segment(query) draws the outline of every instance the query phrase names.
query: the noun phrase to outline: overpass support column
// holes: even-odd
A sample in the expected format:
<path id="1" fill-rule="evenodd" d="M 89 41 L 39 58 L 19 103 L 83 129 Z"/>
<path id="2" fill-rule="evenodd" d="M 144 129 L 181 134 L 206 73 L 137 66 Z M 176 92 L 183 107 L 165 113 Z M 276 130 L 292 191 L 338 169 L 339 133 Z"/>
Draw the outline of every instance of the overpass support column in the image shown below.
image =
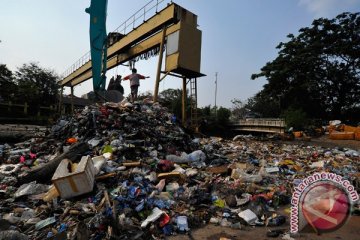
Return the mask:
<path id="1" fill-rule="evenodd" d="M 73 101 L 74 95 L 74 86 L 71 86 L 71 113 L 73 116 L 74 112 L 74 99 Z"/>
<path id="2" fill-rule="evenodd" d="M 186 77 L 183 77 L 183 81 L 182 98 L 182 125 L 185 126 L 186 122 Z"/>
<path id="3" fill-rule="evenodd" d="M 59 103 L 58 110 L 59 114 L 62 114 L 62 108 L 63 102 L 62 104 L 63 100 L 63 92 L 64 88 L 62 85 L 61 87 L 59 99 Z"/>
<path id="4" fill-rule="evenodd" d="M 158 95 L 160 79 L 161 67 L 162 67 L 163 55 L 164 45 L 166 33 L 166 26 L 164 26 L 162 32 L 162 37 L 160 47 L 159 57 L 158 62 L 157 72 L 155 84 L 154 96 L 153 101 L 156 102 L 158 101 Z"/>

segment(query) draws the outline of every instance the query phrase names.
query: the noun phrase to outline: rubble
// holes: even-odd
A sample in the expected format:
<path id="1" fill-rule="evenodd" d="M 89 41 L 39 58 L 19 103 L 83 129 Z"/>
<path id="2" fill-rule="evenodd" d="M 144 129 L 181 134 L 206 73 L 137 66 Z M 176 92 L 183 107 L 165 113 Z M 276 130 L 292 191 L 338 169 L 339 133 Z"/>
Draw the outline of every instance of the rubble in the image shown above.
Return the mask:
<path id="1" fill-rule="evenodd" d="M 89 156 L 83 156 L 80 161 L 78 165 L 73 164 L 67 159 L 63 159 L 60 163 L 55 172 L 53 176 L 52 181 L 55 187 L 61 198 L 65 199 L 84 194 L 92 191 L 94 183 L 95 173 L 95 169 L 93 161 Z"/>
<path id="2" fill-rule="evenodd" d="M 329 133 L 329 138 L 335 140 L 360 140 L 360 126 L 356 127 L 347 125 L 346 124 L 342 124 L 340 120 L 334 120 L 329 122 L 329 126 L 326 127 Z"/>
<path id="3" fill-rule="evenodd" d="M 272 227 L 282 226 L 288 222 L 288 216 L 281 215 L 278 211 L 289 207 L 293 187 L 305 176 L 319 170 L 339 173 L 359 188 L 359 154 L 358 149 L 329 149 L 315 146 L 291 145 L 270 141 L 257 141 L 254 137 L 238 135 L 232 140 L 217 138 L 195 138 L 187 133 L 178 125 L 171 121 L 172 114 L 158 104 L 147 100 L 132 104 L 125 102 L 89 106 L 76 112 L 73 117 L 64 117 L 53 126 L 50 135 L 45 138 L 36 138 L 13 145 L 0 145 L 2 163 L 0 170 L 0 237 L 13 235 L 23 239 L 159 239 L 175 234 L 182 234 L 209 223 L 240 230 L 247 226 Z M 274 237 L 286 232 L 270 230 L 267 236 Z M 75 175 L 83 180 L 74 179 Z"/>

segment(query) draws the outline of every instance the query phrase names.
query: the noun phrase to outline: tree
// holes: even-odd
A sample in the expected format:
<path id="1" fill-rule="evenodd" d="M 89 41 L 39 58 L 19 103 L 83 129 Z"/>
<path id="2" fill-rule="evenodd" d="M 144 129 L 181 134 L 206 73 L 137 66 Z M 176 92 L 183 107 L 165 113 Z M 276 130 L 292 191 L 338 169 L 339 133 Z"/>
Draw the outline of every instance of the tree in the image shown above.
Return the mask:
<path id="1" fill-rule="evenodd" d="M 239 119 L 244 118 L 247 112 L 247 109 L 245 107 L 245 103 L 239 99 L 232 99 L 231 101 L 233 105 L 231 109 L 231 115 L 232 119 L 236 120 Z"/>
<path id="2" fill-rule="evenodd" d="M 7 68 L 5 64 L 0 64 L 0 87 L 1 91 L 0 96 L 2 100 L 7 101 L 12 101 L 13 99 L 13 93 L 16 92 L 16 85 L 15 85 L 12 72 Z"/>
<path id="3" fill-rule="evenodd" d="M 231 115 L 231 111 L 228 109 L 223 107 L 219 107 L 217 111 L 217 123 L 223 126 L 226 126 L 228 124 L 230 115 Z"/>
<path id="4" fill-rule="evenodd" d="M 178 119 L 181 119 L 182 113 L 182 90 L 180 89 L 167 89 L 159 93 L 159 100 L 163 106 L 168 107 L 169 111 L 176 115 Z M 186 101 L 186 116 L 190 116 L 191 107 L 190 105 L 191 101 L 189 96 L 187 94 Z"/>
<path id="5" fill-rule="evenodd" d="M 246 104 L 245 107 L 249 111 L 253 113 L 255 113 L 262 117 L 267 118 L 271 118 L 280 117 L 281 105 L 280 96 L 279 98 L 275 98 L 271 96 L 267 96 L 269 95 L 263 90 L 262 90 L 254 96 L 248 99 Z"/>
<path id="6" fill-rule="evenodd" d="M 297 37 L 292 34 L 288 35 L 289 40 L 285 43 L 280 43 L 277 47 L 279 54 L 276 59 L 268 63 L 262 68 L 260 73 L 252 75 L 252 80 L 263 76 L 268 80 L 258 97 L 265 98 L 273 102 L 277 100 L 283 109 L 293 108 L 302 110 L 308 116 L 315 118 L 319 117 L 328 118 L 345 118 L 350 117 L 360 110 L 360 102 L 358 97 L 360 92 L 360 13 L 343 13 L 332 19 L 321 18 L 314 20 L 311 27 L 301 28 Z"/>
<path id="7" fill-rule="evenodd" d="M 19 101 L 25 101 L 30 104 L 37 105 L 49 105 L 55 103 L 58 92 L 59 87 L 57 83 L 58 77 L 52 70 L 45 69 L 40 67 L 37 63 L 31 63 L 27 64 L 23 64 L 15 73 L 15 80 L 18 86 L 17 97 Z"/>
<path id="8" fill-rule="evenodd" d="M 290 107 L 290 108 L 285 111 L 282 116 L 285 118 L 285 121 L 287 125 L 286 127 L 288 128 L 292 127 L 296 130 L 305 130 L 303 129 L 307 126 L 308 122 L 306 114 L 301 110 L 299 109 L 294 109 Z"/>
<path id="9" fill-rule="evenodd" d="M 206 106 L 202 108 L 199 109 L 202 117 L 208 119 L 211 117 L 211 106 L 209 105 L 207 106 Z"/>

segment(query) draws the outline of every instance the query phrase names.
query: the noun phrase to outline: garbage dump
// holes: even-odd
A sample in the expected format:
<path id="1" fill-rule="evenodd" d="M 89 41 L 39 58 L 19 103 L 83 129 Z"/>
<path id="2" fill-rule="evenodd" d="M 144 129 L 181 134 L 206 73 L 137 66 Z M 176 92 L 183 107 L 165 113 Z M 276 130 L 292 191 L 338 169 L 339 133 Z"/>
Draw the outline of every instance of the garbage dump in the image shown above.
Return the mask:
<path id="1" fill-rule="evenodd" d="M 334 172 L 345 177 L 359 190 L 359 149 L 333 149 L 301 145 L 287 145 L 280 142 L 260 141 L 250 136 L 237 136 L 232 141 L 214 137 L 197 139 L 188 134 L 178 125 L 171 122 L 171 114 L 159 104 L 146 100 L 132 104 L 125 101 L 118 103 L 109 103 L 89 106 L 76 112 L 72 117 L 63 117 L 53 126 L 50 134 L 44 138 L 36 138 L 13 145 L 4 144 L 0 146 L 0 239 L 163 239 L 167 236 L 187 233 L 206 224 L 213 224 L 228 228 L 242 229 L 247 226 L 288 228 L 291 196 L 294 187 L 300 180 L 313 172 L 320 171 Z M 270 230 L 267 237 L 276 237 L 289 231 Z M 354 207 L 353 214 L 358 214 L 358 206 Z"/>
<path id="2" fill-rule="evenodd" d="M 328 128 L 329 134 L 329 138 L 335 140 L 360 140 L 360 127 L 355 127 L 344 124 L 342 124 L 340 120 L 333 120 L 335 121 L 330 121 Z"/>

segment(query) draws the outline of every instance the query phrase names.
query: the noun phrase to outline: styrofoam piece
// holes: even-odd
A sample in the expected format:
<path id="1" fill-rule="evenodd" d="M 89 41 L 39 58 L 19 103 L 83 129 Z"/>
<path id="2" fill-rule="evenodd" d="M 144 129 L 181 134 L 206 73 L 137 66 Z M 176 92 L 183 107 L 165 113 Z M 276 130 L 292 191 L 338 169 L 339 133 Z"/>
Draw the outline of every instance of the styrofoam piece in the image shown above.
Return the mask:
<path id="1" fill-rule="evenodd" d="M 141 227 L 141 228 L 145 228 L 150 222 L 153 222 L 160 218 L 161 216 L 164 212 L 158 208 L 156 206 L 152 211 L 152 213 L 142 222 Z"/>
<path id="2" fill-rule="evenodd" d="M 312 168 L 323 168 L 325 163 L 323 162 L 325 161 L 317 161 L 319 162 L 314 162 L 309 166 Z"/>
<path id="3" fill-rule="evenodd" d="M 106 158 L 103 156 L 95 156 L 97 157 L 93 157 L 92 160 L 94 165 L 95 171 L 95 175 L 97 175 L 100 171 L 102 167 L 105 163 L 106 162 Z"/>
<path id="4" fill-rule="evenodd" d="M 268 173 L 275 173 L 279 172 L 279 167 L 268 167 L 270 168 L 265 168 L 265 171 Z"/>
<path id="5" fill-rule="evenodd" d="M 247 209 L 243 211 L 238 214 L 239 217 L 245 220 L 248 224 L 252 223 L 258 219 L 258 218 L 255 213 L 250 210 L 251 209 Z"/>
<path id="6" fill-rule="evenodd" d="M 95 171 L 96 171 L 93 162 L 89 156 L 83 156 L 75 171 L 73 172 L 69 172 L 68 165 L 71 164 L 71 161 L 67 159 L 62 160 L 55 172 L 53 176 L 52 181 L 54 185 L 61 197 L 65 199 L 84 194 L 92 191 L 94 183 Z"/>

